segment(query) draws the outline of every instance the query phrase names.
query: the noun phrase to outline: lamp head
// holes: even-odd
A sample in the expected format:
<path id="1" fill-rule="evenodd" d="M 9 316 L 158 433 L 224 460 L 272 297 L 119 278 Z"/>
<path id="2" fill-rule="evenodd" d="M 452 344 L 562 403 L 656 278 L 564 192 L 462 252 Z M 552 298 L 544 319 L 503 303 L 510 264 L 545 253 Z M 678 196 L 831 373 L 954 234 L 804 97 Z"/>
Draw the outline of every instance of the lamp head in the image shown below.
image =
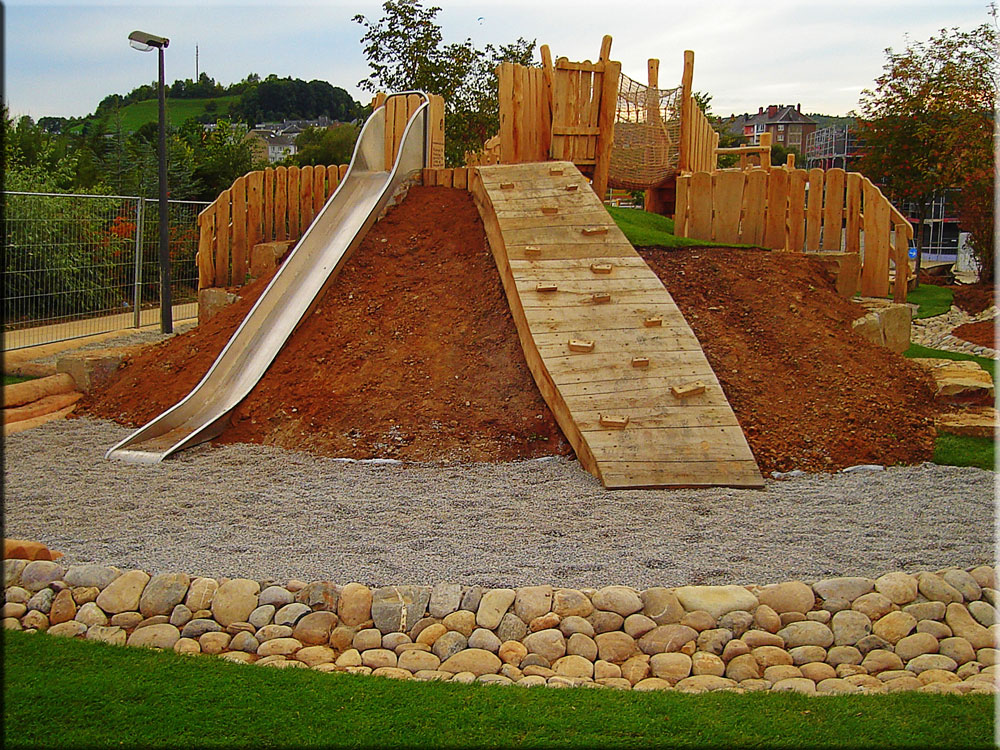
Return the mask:
<path id="1" fill-rule="evenodd" d="M 169 39 L 151 34 L 142 31 L 136 30 L 129 35 L 129 42 L 132 47 L 140 51 L 147 52 L 156 49 L 164 49 L 168 47 L 169 43 Z"/>

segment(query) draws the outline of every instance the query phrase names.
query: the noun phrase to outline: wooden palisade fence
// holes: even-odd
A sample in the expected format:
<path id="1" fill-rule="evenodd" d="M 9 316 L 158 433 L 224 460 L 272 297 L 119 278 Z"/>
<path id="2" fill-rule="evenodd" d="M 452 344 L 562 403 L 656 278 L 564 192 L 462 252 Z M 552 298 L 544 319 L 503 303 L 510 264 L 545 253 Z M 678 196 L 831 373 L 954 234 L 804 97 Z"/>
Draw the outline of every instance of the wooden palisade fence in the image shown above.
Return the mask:
<path id="1" fill-rule="evenodd" d="M 334 191 L 347 170 L 347 165 L 316 166 L 268 168 L 251 172 L 236 179 L 230 188 L 222 192 L 216 200 L 199 214 L 199 244 L 197 256 L 200 288 L 212 287 L 243 286 L 249 267 L 250 250 L 258 243 L 299 239 Z"/>
<path id="2" fill-rule="evenodd" d="M 836 168 L 803 170 L 784 166 L 768 169 L 701 171 L 678 176 L 675 221 L 676 235 L 713 242 L 749 244 L 770 249 L 798 252 L 832 252 L 863 253 L 859 291 L 865 296 L 884 297 L 889 295 L 890 257 L 895 265 L 894 300 L 904 302 L 908 271 L 908 243 L 913 233 L 912 226 L 871 181 L 859 173 Z"/>
<path id="3" fill-rule="evenodd" d="M 197 256 L 199 288 L 241 286 L 245 283 L 249 268 L 250 252 L 256 244 L 275 241 L 298 241 L 331 196 L 348 170 L 348 165 L 269 167 L 240 177 L 211 204 L 199 214 L 199 244 Z M 379 93 L 373 101 L 373 107 L 386 106 L 385 153 L 385 170 L 391 170 L 407 122 L 422 101 L 418 95 L 390 96 Z M 430 95 L 430 147 L 431 167 L 444 167 L 444 104 L 441 96 Z"/>

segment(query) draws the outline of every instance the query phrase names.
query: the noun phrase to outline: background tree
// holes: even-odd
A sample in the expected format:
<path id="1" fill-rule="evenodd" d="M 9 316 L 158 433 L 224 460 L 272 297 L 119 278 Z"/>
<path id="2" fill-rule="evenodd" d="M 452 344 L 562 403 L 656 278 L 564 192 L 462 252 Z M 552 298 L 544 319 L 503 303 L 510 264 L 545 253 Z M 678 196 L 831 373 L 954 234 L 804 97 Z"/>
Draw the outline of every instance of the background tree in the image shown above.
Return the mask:
<path id="1" fill-rule="evenodd" d="M 446 109 L 446 162 L 453 166 L 464 164 L 464 152 L 477 150 L 499 130 L 499 107 L 495 69 L 502 61 L 530 65 L 534 56 L 535 42 L 519 38 L 511 44 L 496 46 L 489 44 L 479 50 L 469 38 L 460 43 L 445 44 L 436 17 L 441 8 L 422 6 L 419 0 L 387 0 L 382 4 L 383 16 L 376 21 L 359 14 L 353 18 L 366 29 L 361 39 L 372 74 L 357 84 L 368 92 L 419 90 L 443 96 Z"/>
<path id="2" fill-rule="evenodd" d="M 919 274 L 923 245 L 924 223 L 934 194 L 943 189 L 963 186 L 971 175 L 985 167 L 992 178 L 992 119 L 996 98 L 996 30 L 985 23 L 974 30 L 944 29 L 925 43 L 909 41 L 902 53 L 886 49 L 887 61 L 873 88 L 862 92 L 859 130 L 866 147 L 858 168 L 886 189 L 893 200 L 913 202 L 917 208 L 917 269 Z M 992 231 L 988 237 L 975 236 L 972 247 L 979 256 L 992 254 Z M 978 256 L 984 272 L 992 273 L 992 263 Z M 980 194 L 972 189 L 963 201 L 975 201 Z M 973 231 L 981 235 L 984 230 L 980 226 Z"/>
<path id="3" fill-rule="evenodd" d="M 358 127 L 348 124 L 342 124 L 331 128 L 308 127 L 296 137 L 297 152 L 294 157 L 294 163 L 300 166 L 313 165 L 337 165 L 349 163 L 360 131 Z"/>

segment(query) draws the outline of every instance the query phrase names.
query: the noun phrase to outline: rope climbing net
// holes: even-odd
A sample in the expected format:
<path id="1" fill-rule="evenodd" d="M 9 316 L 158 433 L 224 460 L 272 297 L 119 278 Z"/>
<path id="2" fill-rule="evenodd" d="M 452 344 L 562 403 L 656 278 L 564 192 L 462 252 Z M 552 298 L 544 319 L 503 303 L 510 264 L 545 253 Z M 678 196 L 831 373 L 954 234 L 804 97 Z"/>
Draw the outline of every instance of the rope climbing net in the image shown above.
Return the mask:
<path id="1" fill-rule="evenodd" d="M 666 89 L 651 88 L 621 73 L 618 88 L 614 136 L 609 168 L 609 185 L 618 189 L 641 190 L 661 185 L 676 173 L 679 161 L 682 88 Z"/>

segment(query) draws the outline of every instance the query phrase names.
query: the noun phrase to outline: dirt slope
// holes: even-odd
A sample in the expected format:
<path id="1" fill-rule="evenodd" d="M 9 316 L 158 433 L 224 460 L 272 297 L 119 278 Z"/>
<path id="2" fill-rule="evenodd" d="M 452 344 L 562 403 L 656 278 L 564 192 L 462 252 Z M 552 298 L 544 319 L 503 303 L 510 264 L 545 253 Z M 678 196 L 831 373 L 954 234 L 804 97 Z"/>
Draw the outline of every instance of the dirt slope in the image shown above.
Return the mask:
<path id="1" fill-rule="evenodd" d="M 646 250 L 640 252 L 664 282 L 696 334 L 740 422 L 762 470 L 828 470 L 861 463 L 916 463 L 932 457 L 934 436 L 929 384 L 925 374 L 903 357 L 859 338 L 850 329 L 850 322 L 859 316 L 859 306 L 835 294 L 831 278 L 818 260 L 807 256 L 754 250 L 698 249 L 669 252 Z"/>

